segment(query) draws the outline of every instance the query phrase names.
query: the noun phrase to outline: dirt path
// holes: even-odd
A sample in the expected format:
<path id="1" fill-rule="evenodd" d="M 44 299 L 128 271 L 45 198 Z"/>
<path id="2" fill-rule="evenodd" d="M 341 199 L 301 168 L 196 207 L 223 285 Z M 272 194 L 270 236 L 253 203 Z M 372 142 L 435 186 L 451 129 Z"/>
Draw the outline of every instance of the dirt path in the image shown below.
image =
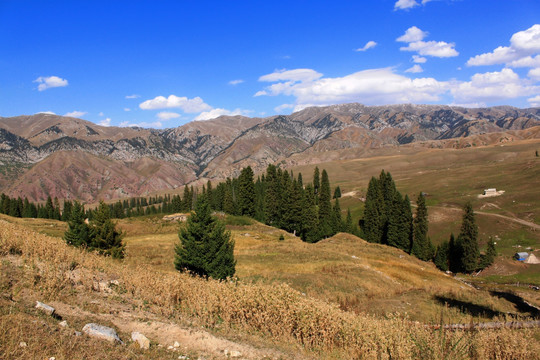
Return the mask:
<path id="1" fill-rule="evenodd" d="M 287 358 L 284 354 L 272 349 L 259 349 L 249 345 L 235 342 L 221 338 L 201 329 L 187 328 L 170 321 L 165 321 L 152 313 L 144 311 L 119 311 L 113 314 L 98 313 L 86 311 L 78 307 L 60 302 L 51 302 L 50 304 L 68 323 L 74 319 L 96 318 L 111 322 L 119 330 L 124 333 L 139 332 L 148 337 L 152 342 L 156 342 L 164 347 L 180 355 L 189 351 L 195 351 L 215 359 L 226 359 L 236 357 L 243 359 L 283 359 Z M 176 341 L 181 345 L 177 349 L 173 346 Z"/>

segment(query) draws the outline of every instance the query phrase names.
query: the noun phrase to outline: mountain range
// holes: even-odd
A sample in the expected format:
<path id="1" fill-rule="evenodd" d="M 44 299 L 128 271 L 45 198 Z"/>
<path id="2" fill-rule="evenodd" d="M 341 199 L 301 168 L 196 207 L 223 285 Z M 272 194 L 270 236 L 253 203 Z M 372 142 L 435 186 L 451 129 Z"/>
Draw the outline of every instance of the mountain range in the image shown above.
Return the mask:
<path id="1" fill-rule="evenodd" d="M 263 170 L 268 164 L 281 162 L 288 165 L 325 162 L 336 156 L 365 156 L 384 148 L 391 152 L 399 146 L 448 147 L 465 147 L 540 137 L 540 108 L 521 109 L 505 106 L 473 109 L 440 105 L 414 105 L 368 106 L 355 103 L 321 107 L 311 107 L 289 115 L 280 115 L 263 118 L 252 118 L 241 116 L 222 116 L 212 120 L 191 122 L 177 128 L 161 129 L 146 129 L 134 127 L 105 127 L 80 119 L 47 114 L 11 117 L 0 117 L 0 191 L 12 196 L 25 196 L 34 201 L 43 201 L 49 196 L 93 202 L 98 199 L 112 199 L 130 196 L 139 196 L 162 190 L 173 189 L 196 180 L 219 179 L 237 175 L 240 169 L 249 165 L 257 172 Z"/>

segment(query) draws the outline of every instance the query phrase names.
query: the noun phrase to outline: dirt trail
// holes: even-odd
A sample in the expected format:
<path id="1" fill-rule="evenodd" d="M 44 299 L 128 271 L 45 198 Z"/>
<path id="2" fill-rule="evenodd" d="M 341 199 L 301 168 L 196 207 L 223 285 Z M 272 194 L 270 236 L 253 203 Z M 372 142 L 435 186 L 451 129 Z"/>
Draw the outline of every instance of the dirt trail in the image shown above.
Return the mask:
<path id="1" fill-rule="evenodd" d="M 170 350 L 182 355 L 190 350 L 198 352 L 215 359 L 229 359 L 231 352 L 239 352 L 241 359 L 282 359 L 288 357 L 274 349 L 258 349 L 252 346 L 238 343 L 218 337 L 206 331 L 199 329 L 183 327 L 172 322 L 166 322 L 152 313 L 144 311 L 120 311 L 114 314 L 105 314 L 86 311 L 78 307 L 59 302 L 51 302 L 50 305 L 54 307 L 69 324 L 70 319 L 96 318 L 111 322 L 120 331 L 129 334 L 136 331 L 141 333 L 148 337 L 152 342 L 156 342 L 166 348 L 173 346 L 175 342 L 179 343 L 180 347 Z M 227 350 L 229 356 L 225 355 Z"/>

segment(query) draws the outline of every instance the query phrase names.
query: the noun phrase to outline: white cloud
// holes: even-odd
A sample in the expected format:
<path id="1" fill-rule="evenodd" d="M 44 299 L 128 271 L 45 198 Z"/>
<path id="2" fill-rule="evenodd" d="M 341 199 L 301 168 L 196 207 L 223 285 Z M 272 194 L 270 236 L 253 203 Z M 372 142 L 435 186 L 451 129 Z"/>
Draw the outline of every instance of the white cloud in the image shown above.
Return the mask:
<path id="1" fill-rule="evenodd" d="M 536 67 L 540 67 L 540 55 L 536 55 L 535 57 L 529 56 L 524 57 L 517 60 L 515 60 L 509 63 L 508 64 L 509 67 L 517 68 L 522 67 L 532 67 L 530 68 Z"/>
<path id="2" fill-rule="evenodd" d="M 103 120 L 98 123 L 98 125 L 105 126 L 103 127 L 107 127 L 111 126 L 111 119 L 109 118 L 107 118 Z"/>
<path id="3" fill-rule="evenodd" d="M 478 73 L 472 76 L 469 82 L 456 83 L 451 90 L 455 100 L 459 102 L 490 102 L 516 98 L 534 94 L 540 92 L 540 87 L 532 85 L 527 81 L 520 79 L 518 75 L 512 69 L 506 68 L 499 72 Z"/>
<path id="4" fill-rule="evenodd" d="M 487 107 L 486 103 L 480 102 L 476 102 L 478 103 L 464 103 L 460 104 L 458 103 L 454 103 L 448 104 L 451 106 L 469 108 L 483 108 Z"/>
<path id="5" fill-rule="evenodd" d="M 413 26 L 406 30 L 405 34 L 397 38 L 396 41 L 408 43 L 408 46 L 399 48 L 402 51 L 409 51 L 416 52 L 420 55 L 425 56 L 429 56 L 442 58 L 459 56 L 459 54 L 455 49 L 455 44 L 442 41 L 422 41 L 429 34 L 415 26 Z M 424 59 L 424 63 L 426 58 L 419 58 L 420 60 Z"/>
<path id="6" fill-rule="evenodd" d="M 133 99 L 140 98 L 140 95 L 134 94 L 130 95 L 125 96 L 126 99 Z"/>
<path id="7" fill-rule="evenodd" d="M 454 43 L 447 43 L 443 41 L 426 41 L 415 41 L 417 42 L 412 42 L 406 47 L 401 47 L 400 50 L 405 51 L 411 51 L 418 52 L 418 54 L 425 56 L 440 57 L 438 58 L 454 57 L 460 54 L 454 49 L 455 45 Z"/>
<path id="8" fill-rule="evenodd" d="M 419 73 L 423 72 L 423 69 L 420 65 L 416 64 L 410 68 L 404 71 L 407 73 Z"/>
<path id="9" fill-rule="evenodd" d="M 295 110 L 301 109 L 311 105 L 326 105 L 350 102 L 359 102 L 372 105 L 377 104 L 421 102 L 438 101 L 440 95 L 449 89 L 445 82 L 440 82 L 432 78 L 422 78 L 412 79 L 396 74 L 392 68 L 381 68 L 361 71 L 343 77 L 333 78 L 324 78 L 320 74 L 311 69 L 311 73 L 318 74 L 318 78 L 309 77 L 304 81 L 289 81 L 288 77 L 282 76 L 283 71 L 263 76 L 259 79 L 280 79 L 273 82 L 276 82 L 255 95 L 288 95 L 296 97 Z M 289 74 L 295 74 L 294 70 L 290 70 Z M 305 71 L 309 69 L 301 69 Z"/>
<path id="10" fill-rule="evenodd" d="M 531 107 L 540 107 L 540 95 L 537 95 L 537 96 L 527 99 L 527 100 L 530 104 Z"/>
<path id="11" fill-rule="evenodd" d="M 105 113 L 101 112 L 97 115 L 102 116 L 104 116 L 104 114 Z"/>
<path id="12" fill-rule="evenodd" d="M 162 109 L 169 108 L 178 108 L 182 109 L 185 113 L 196 113 L 212 109 L 212 107 L 204 102 L 200 97 L 196 97 L 192 99 L 188 99 L 187 97 L 180 97 L 173 95 L 171 95 L 167 98 L 163 96 L 158 96 L 153 99 L 145 101 L 138 106 L 144 110 Z"/>
<path id="13" fill-rule="evenodd" d="M 540 66 L 539 68 L 535 68 L 530 70 L 528 73 L 528 77 L 534 80 L 539 81 L 540 81 Z"/>
<path id="14" fill-rule="evenodd" d="M 180 114 L 173 112 L 167 112 L 163 111 L 165 112 L 161 112 L 156 115 L 160 120 L 168 120 L 181 117 L 180 116 Z"/>
<path id="15" fill-rule="evenodd" d="M 467 66 L 476 66 L 500 64 L 505 64 L 512 67 L 525 67 L 534 66 L 538 60 L 538 55 L 534 58 L 529 56 L 540 52 L 540 24 L 536 24 L 526 30 L 513 34 L 510 40 L 510 46 L 498 46 L 493 52 L 481 54 L 470 58 L 467 62 Z M 532 63 L 534 65 L 528 65 Z"/>
<path id="16" fill-rule="evenodd" d="M 72 117 L 79 118 L 87 114 L 87 112 L 79 111 L 73 111 L 65 114 L 64 116 L 68 117 Z"/>
<path id="17" fill-rule="evenodd" d="M 237 80 L 233 80 L 229 81 L 229 84 L 235 86 L 233 85 L 237 85 L 240 84 L 244 82 L 244 80 L 240 79 L 235 79 Z"/>
<path id="18" fill-rule="evenodd" d="M 355 51 L 362 52 L 375 47 L 378 44 L 374 41 L 368 41 L 364 46 L 364 47 L 356 49 Z"/>
<path id="19" fill-rule="evenodd" d="M 422 30 L 415 26 L 413 26 L 406 30 L 405 34 L 397 38 L 396 41 L 409 43 L 423 40 L 429 33 Z"/>
<path id="20" fill-rule="evenodd" d="M 53 112 L 51 111 L 44 111 L 36 113 L 37 114 L 53 115 L 57 115 Z"/>
<path id="21" fill-rule="evenodd" d="M 69 86 L 68 85 L 68 81 L 59 77 L 55 76 L 50 76 L 48 77 L 39 77 L 35 80 L 33 82 L 39 83 L 38 88 L 39 91 L 43 91 L 50 88 L 61 87 Z"/>
<path id="22" fill-rule="evenodd" d="M 122 121 L 119 126 L 122 127 L 132 127 L 151 128 L 161 128 L 164 126 L 163 125 L 160 121 L 150 122 L 131 123 L 128 121 Z"/>
<path id="23" fill-rule="evenodd" d="M 128 112 L 132 110 L 129 108 L 124 108 L 124 111 Z"/>
<path id="24" fill-rule="evenodd" d="M 226 115 L 230 116 L 241 115 L 247 115 L 252 112 L 248 110 L 236 109 L 231 111 L 226 109 L 220 108 L 216 108 L 209 111 L 203 112 L 193 119 L 196 120 L 208 120 L 216 118 L 220 116 Z"/>
<path id="25" fill-rule="evenodd" d="M 415 63 L 426 63 L 427 61 L 428 60 L 424 57 L 422 57 L 418 55 L 413 55 L 412 57 L 412 61 Z"/>
<path id="26" fill-rule="evenodd" d="M 299 69 L 289 70 L 283 69 L 281 70 L 277 70 L 273 73 L 262 76 L 259 79 L 259 81 L 273 82 L 278 81 L 288 81 L 293 82 L 308 81 L 312 81 L 320 78 L 323 75 L 311 69 Z"/>
<path id="27" fill-rule="evenodd" d="M 280 113 L 284 111 L 285 110 L 290 109 L 294 109 L 295 106 L 292 104 L 283 104 L 274 108 L 274 110 L 278 113 Z"/>
<path id="28" fill-rule="evenodd" d="M 417 1 L 415 0 L 399 0 L 394 4 L 394 8 L 395 10 L 402 9 L 400 10 L 409 9 L 415 7 L 419 5 Z"/>

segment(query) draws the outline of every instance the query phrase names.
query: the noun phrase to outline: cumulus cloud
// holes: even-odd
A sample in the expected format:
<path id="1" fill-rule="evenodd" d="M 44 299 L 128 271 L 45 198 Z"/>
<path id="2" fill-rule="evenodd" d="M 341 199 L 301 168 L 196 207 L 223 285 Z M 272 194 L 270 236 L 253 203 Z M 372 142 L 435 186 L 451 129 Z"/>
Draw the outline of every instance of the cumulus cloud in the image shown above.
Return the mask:
<path id="1" fill-rule="evenodd" d="M 419 73 L 423 72 L 423 69 L 420 65 L 416 64 L 410 68 L 404 71 L 407 73 Z"/>
<path id="2" fill-rule="evenodd" d="M 540 52 L 540 24 L 536 24 L 526 30 L 517 32 L 518 33 L 513 34 L 510 40 L 510 46 L 500 46 L 493 50 L 493 52 L 481 54 L 470 58 L 467 62 L 467 66 L 478 66 L 500 64 L 505 64 L 512 67 L 527 67 L 531 63 L 535 64 L 538 60 L 538 56 L 532 59 L 531 55 L 536 54 Z"/>
<path id="3" fill-rule="evenodd" d="M 540 107 L 540 95 L 537 95 L 537 96 L 527 99 L 531 107 Z"/>
<path id="4" fill-rule="evenodd" d="M 98 125 L 105 126 L 103 127 L 107 127 L 111 126 L 111 119 L 109 118 L 107 118 L 103 120 L 98 123 Z"/>
<path id="5" fill-rule="evenodd" d="M 416 52 L 420 55 L 425 56 L 429 56 L 442 58 L 459 56 L 459 54 L 455 49 L 455 44 L 442 41 L 422 41 L 429 34 L 415 26 L 413 26 L 406 30 L 405 34 L 397 38 L 396 41 L 408 43 L 408 45 L 400 48 L 401 51 L 409 51 Z"/>
<path id="6" fill-rule="evenodd" d="M 364 46 L 364 47 L 356 49 L 356 51 L 361 52 L 362 52 L 375 47 L 378 44 L 374 41 L 368 41 Z"/>
<path id="7" fill-rule="evenodd" d="M 534 80 L 539 81 L 540 81 L 540 66 L 539 68 L 535 68 L 530 70 L 528 73 L 528 77 Z"/>
<path id="8" fill-rule="evenodd" d="M 35 80 L 32 82 L 38 83 L 38 91 L 43 91 L 50 88 L 61 87 L 69 86 L 68 85 L 68 81 L 59 77 L 55 76 L 51 76 L 47 77 L 39 77 Z"/>
<path id="9" fill-rule="evenodd" d="M 426 63 L 427 61 L 428 60 L 424 57 L 417 55 L 413 55 L 412 57 L 412 61 L 415 63 Z"/>
<path id="10" fill-rule="evenodd" d="M 64 116 L 68 117 L 72 117 L 79 118 L 87 114 L 87 112 L 79 111 L 75 111 L 77 110 L 70 112 L 69 112 L 64 115 Z"/>
<path id="11" fill-rule="evenodd" d="M 124 108 L 124 111 L 128 112 L 132 110 L 129 108 Z"/>
<path id="12" fill-rule="evenodd" d="M 140 95 L 134 94 L 130 95 L 126 95 L 125 98 L 128 99 L 133 99 L 140 98 Z"/>
<path id="13" fill-rule="evenodd" d="M 147 100 L 141 103 L 139 107 L 144 110 L 162 109 L 169 108 L 178 108 L 182 109 L 186 113 L 196 113 L 205 111 L 213 109 L 212 107 L 204 102 L 200 97 L 196 97 L 192 99 L 188 99 L 187 97 L 180 97 L 173 95 L 168 96 L 170 97 L 158 96 L 153 99 Z"/>
<path id="14" fill-rule="evenodd" d="M 44 111 L 36 113 L 37 114 L 53 115 L 57 115 L 53 112 L 51 111 Z"/>
<path id="15" fill-rule="evenodd" d="M 297 70 L 281 71 L 263 76 L 259 80 L 275 83 L 258 92 L 256 96 L 266 95 L 270 96 L 281 95 L 288 95 L 296 97 L 295 110 L 314 105 L 326 105 L 350 102 L 359 102 L 372 105 L 379 104 L 438 101 L 440 95 L 446 91 L 448 87 L 445 82 L 440 82 L 432 78 L 424 78 L 412 79 L 396 74 L 393 68 L 382 68 L 360 71 L 343 77 L 325 78 L 318 72 L 308 69 L 301 69 L 303 74 L 313 74 L 313 76 L 307 76 L 302 80 L 294 81 L 290 78 L 298 79 L 294 76 L 284 76 L 284 74 L 299 74 Z"/>
<path id="16" fill-rule="evenodd" d="M 423 40 L 429 33 L 422 30 L 415 26 L 413 26 L 406 30 L 405 34 L 397 38 L 396 41 L 409 43 Z"/>
<path id="17" fill-rule="evenodd" d="M 132 127 L 151 128 L 162 128 L 163 124 L 159 121 L 152 122 L 148 122 L 132 123 L 128 121 L 122 121 L 119 126 L 122 127 Z"/>
<path id="18" fill-rule="evenodd" d="M 180 116 L 180 114 L 173 112 L 167 112 L 163 111 L 165 112 L 159 112 L 156 116 L 160 119 L 165 121 L 168 120 L 181 117 Z"/>
<path id="19" fill-rule="evenodd" d="M 240 79 L 235 79 L 237 80 L 233 80 L 229 81 L 229 84 L 235 86 L 233 85 L 237 85 L 240 84 L 244 82 L 244 80 Z"/>
<path id="20" fill-rule="evenodd" d="M 455 100 L 459 102 L 490 102 L 521 97 L 530 95 L 540 92 L 540 87 L 532 85 L 527 81 L 520 78 L 512 69 L 506 68 L 499 72 L 478 73 L 472 76 L 470 81 L 458 83 L 450 90 Z"/>
<path id="21" fill-rule="evenodd" d="M 415 0 L 398 0 L 394 5 L 394 9 L 396 10 L 400 9 L 401 10 L 409 9 L 417 6 L 420 4 Z"/>
<path id="22" fill-rule="evenodd" d="M 250 113 L 250 111 L 248 110 L 236 109 L 231 111 L 226 109 L 220 108 L 216 108 L 208 111 L 203 112 L 193 119 L 197 121 L 200 120 L 208 120 L 216 118 L 220 116 L 226 115 L 230 116 L 241 115 L 246 115 Z"/>

